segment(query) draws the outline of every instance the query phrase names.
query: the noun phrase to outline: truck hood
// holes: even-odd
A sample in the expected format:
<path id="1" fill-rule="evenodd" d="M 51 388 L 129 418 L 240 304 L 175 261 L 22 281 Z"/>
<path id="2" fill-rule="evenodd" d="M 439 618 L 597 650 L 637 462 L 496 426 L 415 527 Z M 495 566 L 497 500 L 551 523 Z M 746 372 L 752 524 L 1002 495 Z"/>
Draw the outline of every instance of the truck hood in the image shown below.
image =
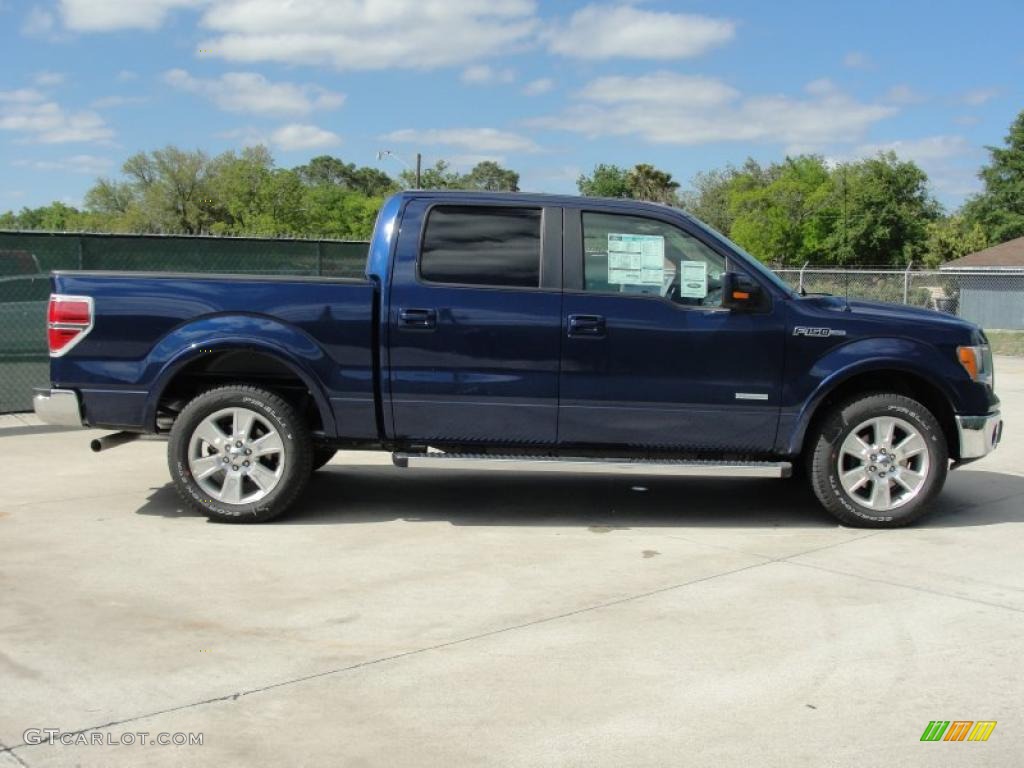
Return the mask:
<path id="1" fill-rule="evenodd" d="M 916 326 L 925 325 L 934 329 L 944 329 L 966 334 L 972 338 L 981 333 L 978 326 L 960 318 L 934 310 L 889 303 L 828 296 L 806 297 L 801 301 L 809 301 L 818 308 L 838 314 L 837 322 L 843 322 L 840 318 L 844 315 L 852 320 L 860 320 L 885 324 L 895 329 L 901 325 L 912 324 Z"/>

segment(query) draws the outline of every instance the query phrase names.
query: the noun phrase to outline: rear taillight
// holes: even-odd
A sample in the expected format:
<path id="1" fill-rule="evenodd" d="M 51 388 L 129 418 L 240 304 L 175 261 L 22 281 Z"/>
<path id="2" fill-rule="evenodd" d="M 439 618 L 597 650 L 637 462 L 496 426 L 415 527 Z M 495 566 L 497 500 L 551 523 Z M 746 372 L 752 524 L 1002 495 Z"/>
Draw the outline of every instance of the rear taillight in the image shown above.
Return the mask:
<path id="1" fill-rule="evenodd" d="M 94 306 L 92 297 L 70 296 L 51 294 L 48 309 L 48 342 L 50 357 L 62 356 L 83 339 L 93 327 Z"/>

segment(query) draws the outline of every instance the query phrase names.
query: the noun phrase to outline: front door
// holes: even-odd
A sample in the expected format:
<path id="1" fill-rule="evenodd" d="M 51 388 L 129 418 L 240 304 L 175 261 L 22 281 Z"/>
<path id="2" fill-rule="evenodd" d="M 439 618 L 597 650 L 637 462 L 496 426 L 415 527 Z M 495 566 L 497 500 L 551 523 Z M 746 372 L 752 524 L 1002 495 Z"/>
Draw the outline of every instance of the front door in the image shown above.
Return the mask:
<path id="1" fill-rule="evenodd" d="M 564 254 L 567 266 L 563 313 L 562 366 L 560 381 L 559 438 L 560 444 L 619 446 L 632 450 L 662 450 L 716 452 L 761 452 L 771 450 L 778 422 L 784 341 L 781 303 L 768 301 L 761 312 L 731 311 L 722 307 L 721 276 L 728 270 L 741 271 L 741 264 L 728 264 L 728 256 L 669 218 L 566 210 Z"/>
<path id="2" fill-rule="evenodd" d="M 400 439 L 444 445 L 464 443 L 552 444 L 556 441 L 561 312 L 561 209 L 514 205 L 432 205 L 414 198 L 406 207 L 399 236 L 390 292 L 388 339 L 391 405 L 395 434 Z"/>

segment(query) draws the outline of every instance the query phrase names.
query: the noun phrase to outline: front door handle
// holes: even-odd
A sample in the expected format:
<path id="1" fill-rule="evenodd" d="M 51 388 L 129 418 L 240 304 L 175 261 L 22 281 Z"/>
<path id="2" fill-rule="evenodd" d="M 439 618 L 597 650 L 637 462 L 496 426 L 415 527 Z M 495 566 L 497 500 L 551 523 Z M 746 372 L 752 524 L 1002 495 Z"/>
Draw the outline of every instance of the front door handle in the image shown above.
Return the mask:
<path id="1" fill-rule="evenodd" d="M 437 315 L 435 309 L 428 309 L 411 308 L 407 309 L 400 309 L 399 314 L 400 326 L 407 328 L 412 328 L 424 330 L 432 330 L 436 328 Z"/>
<path id="2" fill-rule="evenodd" d="M 606 330 L 606 325 L 604 317 L 597 315 L 570 315 L 568 319 L 568 335 L 575 337 L 604 337 Z"/>

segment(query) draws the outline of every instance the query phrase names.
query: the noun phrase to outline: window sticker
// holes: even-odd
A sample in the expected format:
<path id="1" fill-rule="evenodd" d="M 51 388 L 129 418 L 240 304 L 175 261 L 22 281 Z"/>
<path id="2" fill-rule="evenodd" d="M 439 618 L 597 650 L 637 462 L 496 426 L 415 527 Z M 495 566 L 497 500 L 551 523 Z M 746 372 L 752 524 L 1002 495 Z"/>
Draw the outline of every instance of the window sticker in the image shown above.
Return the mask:
<path id="1" fill-rule="evenodd" d="M 659 290 L 663 284 L 664 270 L 665 237 L 658 235 L 645 235 L 614 233 L 609 233 L 607 237 L 608 243 L 608 279 L 608 284 L 656 286 Z"/>
<path id="2" fill-rule="evenodd" d="M 679 293 L 680 297 L 701 299 L 706 298 L 708 291 L 708 284 L 707 263 L 703 261 L 681 261 L 680 266 L 680 288 Z"/>

